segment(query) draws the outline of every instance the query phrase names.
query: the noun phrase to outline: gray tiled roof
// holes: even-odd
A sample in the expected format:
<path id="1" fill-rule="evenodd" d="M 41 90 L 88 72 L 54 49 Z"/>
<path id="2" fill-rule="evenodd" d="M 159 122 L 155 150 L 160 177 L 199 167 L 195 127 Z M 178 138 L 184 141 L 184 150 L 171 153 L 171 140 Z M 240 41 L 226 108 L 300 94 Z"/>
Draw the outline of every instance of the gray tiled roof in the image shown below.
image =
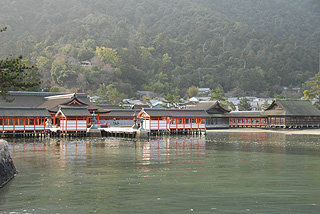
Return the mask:
<path id="1" fill-rule="evenodd" d="M 299 100 L 281 99 L 277 99 L 279 100 L 275 100 L 263 114 L 268 115 L 273 115 L 294 116 L 320 116 L 320 110 L 313 106 L 311 102 L 307 100 Z M 278 106 L 281 108 L 276 108 Z"/>
<path id="2" fill-rule="evenodd" d="M 46 109 L 46 108 L 27 107 L 0 107 L 0 117 L 51 117 L 51 116 L 47 110 Z"/>
<path id="3" fill-rule="evenodd" d="M 230 117 L 259 117 L 261 116 L 263 112 L 261 111 L 233 111 L 227 114 Z"/>
<path id="4" fill-rule="evenodd" d="M 86 107 L 61 107 L 60 110 L 63 114 L 64 115 L 68 117 L 77 116 L 92 116 Z"/>
<path id="5" fill-rule="evenodd" d="M 132 117 L 133 119 L 134 115 L 133 117 L 134 112 L 136 115 L 140 112 L 139 110 L 123 109 L 112 109 L 110 113 L 103 116 L 108 117 Z"/>
<path id="6" fill-rule="evenodd" d="M 151 109 L 144 109 L 144 110 L 149 116 L 154 117 L 210 117 L 210 116 L 205 110 L 201 109 L 155 109 L 149 108 Z"/>
<path id="7" fill-rule="evenodd" d="M 89 111 L 94 111 L 98 113 L 107 113 L 110 111 L 105 109 L 98 107 L 91 103 L 89 98 L 86 93 L 65 93 L 43 92 L 30 92 L 14 91 L 10 91 L 8 95 L 8 99 L 14 99 L 14 102 L 7 102 L 0 97 L 0 106 L 3 107 L 41 107 L 46 109 L 51 112 L 57 112 L 61 106 L 63 106 L 67 103 L 73 99 L 77 100 L 81 103 L 88 108 Z M 79 105 L 67 105 L 71 107 L 78 106 L 79 108 Z"/>

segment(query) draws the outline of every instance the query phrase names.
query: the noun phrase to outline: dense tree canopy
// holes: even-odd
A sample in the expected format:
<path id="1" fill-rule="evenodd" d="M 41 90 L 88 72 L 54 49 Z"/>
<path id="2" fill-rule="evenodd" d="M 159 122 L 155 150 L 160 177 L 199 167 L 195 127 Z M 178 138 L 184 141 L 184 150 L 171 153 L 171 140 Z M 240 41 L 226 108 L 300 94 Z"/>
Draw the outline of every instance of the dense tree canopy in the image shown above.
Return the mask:
<path id="1" fill-rule="evenodd" d="M 0 93 L 3 98 L 7 101 L 12 101 L 7 98 L 8 90 L 21 89 L 26 89 L 33 88 L 40 85 L 40 80 L 37 72 L 37 68 L 34 66 L 29 66 L 27 61 L 23 61 L 21 56 L 15 58 L 7 58 L 3 60 L 0 60 Z M 0 32 L 6 31 L 7 27 L 3 27 L 5 28 L 0 29 Z"/>
<path id="2" fill-rule="evenodd" d="M 61 87 L 65 90 L 82 91 L 97 91 L 102 84 L 108 85 L 113 84 L 116 89 L 128 97 L 134 97 L 137 90 L 148 90 L 163 96 L 177 94 L 182 97 L 186 95 L 190 87 L 204 87 L 213 89 L 220 86 L 227 94 L 241 96 L 249 95 L 270 96 L 280 94 L 284 86 L 299 87 L 318 72 L 320 45 L 320 2 L 316 0 L 270 0 L 266 1 L 248 0 L 177 0 L 167 1 L 145 0 L 75 0 L 71 1 L 59 0 L 54 1 L 44 0 L 21 1 L 17 0 L 3 0 L 0 9 L 0 23 L 8 27 L 6 33 L 0 37 L 0 58 L 21 55 L 38 66 L 43 81 L 42 90 L 50 90 L 50 87 Z M 88 61 L 91 65 L 84 65 L 81 61 Z"/>

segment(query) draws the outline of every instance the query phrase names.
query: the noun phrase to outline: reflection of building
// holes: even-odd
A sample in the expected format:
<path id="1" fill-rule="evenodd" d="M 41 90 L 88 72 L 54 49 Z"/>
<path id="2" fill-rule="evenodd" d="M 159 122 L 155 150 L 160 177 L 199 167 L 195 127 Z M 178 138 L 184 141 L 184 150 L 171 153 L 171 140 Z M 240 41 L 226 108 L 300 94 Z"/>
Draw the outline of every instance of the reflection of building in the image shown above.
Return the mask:
<path id="1" fill-rule="evenodd" d="M 138 165 L 164 164 L 171 163 L 176 162 L 174 161 L 181 162 L 185 162 L 192 163 L 202 161 L 206 153 L 206 138 L 194 138 L 188 139 L 182 138 L 178 139 L 166 138 L 161 139 L 155 139 L 137 144 L 137 154 L 136 156 Z"/>

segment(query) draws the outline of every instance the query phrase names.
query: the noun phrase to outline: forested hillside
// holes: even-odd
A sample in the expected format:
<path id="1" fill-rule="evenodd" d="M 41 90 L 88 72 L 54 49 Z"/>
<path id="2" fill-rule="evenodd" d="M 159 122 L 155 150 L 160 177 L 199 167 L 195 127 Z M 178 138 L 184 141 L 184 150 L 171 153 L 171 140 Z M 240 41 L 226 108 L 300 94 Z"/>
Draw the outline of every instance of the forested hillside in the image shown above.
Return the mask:
<path id="1" fill-rule="evenodd" d="M 59 86 L 63 91 L 84 92 L 94 92 L 107 90 L 111 83 L 120 92 L 131 98 L 138 89 L 152 91 L 160 95 L 177 94 L 184 96 L 190 86 L 214 88 L 221 86 L 225 92 L 237 96 L 251 95 L 262 96 L 273 96 L 281 93 L 283 87 L 299 87 L 307 80 L 319 72 L 320 44 L 320 1 L 315 0 L 161 0 L 2 0 L 0 4 L 0 27 L 8 27 L 7 31 L 0 34 L 0 58 L 19 55 L 37 65 L 43 82 L 40 90 L 56 90 Z M 81 66 L 80 61 L 89 61 L 91 66 Z"/>

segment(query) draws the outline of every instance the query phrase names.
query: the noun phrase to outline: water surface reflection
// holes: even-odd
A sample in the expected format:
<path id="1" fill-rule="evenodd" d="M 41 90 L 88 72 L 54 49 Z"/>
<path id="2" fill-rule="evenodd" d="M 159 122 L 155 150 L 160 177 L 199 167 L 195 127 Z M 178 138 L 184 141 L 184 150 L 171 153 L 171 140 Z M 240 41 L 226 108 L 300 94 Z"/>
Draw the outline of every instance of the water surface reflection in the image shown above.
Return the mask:
<path id="1" fill-rule="evenodd" d="M 11 153 L 19 173 L 16 178 L 0 191 L 0 213 L 75 213 L 115 213 L 184 213 L 192 211 L 199 213 L 244 213 L 248 212 L 259 213 L 319 213 L 320 174 L 320 144 L 318 136 L 302 136 L 267 133 L 215 133 L 198 137 L 182 136 L 154 138 L 147 140 L 137 140 L 109 138 L 59 139 L 9 140 Z"/>

